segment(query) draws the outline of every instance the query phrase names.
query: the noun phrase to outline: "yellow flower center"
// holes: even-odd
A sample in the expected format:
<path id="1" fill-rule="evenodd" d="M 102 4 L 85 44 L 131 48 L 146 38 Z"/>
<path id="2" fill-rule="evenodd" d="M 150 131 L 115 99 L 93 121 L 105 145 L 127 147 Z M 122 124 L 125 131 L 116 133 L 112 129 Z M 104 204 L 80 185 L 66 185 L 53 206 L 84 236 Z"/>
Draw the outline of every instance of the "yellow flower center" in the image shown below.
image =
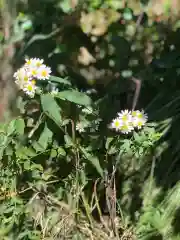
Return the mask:
<path id="1" fill-rule="evenodd" d="M 28 80 L 28 76 L 24 76 L 24 81 L 27 82 Z"/>
<path id="2" fill-rule="evenodd" d="M 143 114 L 141 113 L 139 113 L 138 116 L 138 118 L 143 118 Z"/>
<path id="3" fill-rule="evenodd" d="M 128 119 L 128 117 L 129 116 L 126 115 L 122 116 L 122 120 L 125 121 L 129 120 Z"/>
<path id="4" fill-rule="evenodd" d="M 31 81 L 34 86 L 36 83 L 36 81 L 34 79 Z"/>
<path id="5" fill-rule="evenodd" d="M 133 111 L 132 114 L 133 117 L 136 117 L 137 115 L 136 111 Z"/>
<path id="6" fill-rule="evenodd" d="M 128 130 L 129 129 L 128 125 L 123 125 L 122 128 L 122 130 Z"/>
<path id="7" fill-rule="evenodd" d="M 141 127 L 143 124 L 141 121 L 138 121 L 137 126 Z"/>
<path id="8" fill-rule="evenodd" d="M 46 70 L 42 70 L 41 74 L 42 74 L 43 77 L 47 77 L 47 75 L 48 75 Z"/>
<path id="9" fill-rule="evenodd" d="M 43 64 L 41 62 L 37 62 L 36 65 L 38 67 L 39 67 Z"/>
<path id="10" fill-rule="evenodd" d="M 120 125 L 120 124 L 117 120 L 115 123 L 116 128 L 117 127 L 121 126 Z"/>
<path id="11" fill-rule="evenodd" d="M 32 85 L 28 85 L 27 88 L 30 92 L 31 91 L 33 90 L 33 86 Z"/>
<path id="12" fill-rule="evenodd" d="M 28 60 L 26 61 L 27 65 L 31 65 L 31 60 Z"/>
<path id="13" fill-rule="evenodd" d="M 32 75 L 37 75 L 37 70 L 35 69 L 34 68 L 31 72 Z"/>

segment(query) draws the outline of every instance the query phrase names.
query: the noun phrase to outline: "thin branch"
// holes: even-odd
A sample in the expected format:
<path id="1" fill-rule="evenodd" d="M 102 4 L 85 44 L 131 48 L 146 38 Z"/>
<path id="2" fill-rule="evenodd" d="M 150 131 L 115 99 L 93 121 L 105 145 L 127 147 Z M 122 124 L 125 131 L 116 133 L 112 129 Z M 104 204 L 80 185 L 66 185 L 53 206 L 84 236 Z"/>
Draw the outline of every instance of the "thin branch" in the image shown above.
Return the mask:
<path id="1" fill-rule="evenodd" d="M 135 83 L 136 87 L 135 92 L 133 98 L 132 106 L 132 110 L 134 110 L 136 107 L 140 94 L 141 87 L 142 83 L 141 80 L 133 77 L 130 79 Z"/>

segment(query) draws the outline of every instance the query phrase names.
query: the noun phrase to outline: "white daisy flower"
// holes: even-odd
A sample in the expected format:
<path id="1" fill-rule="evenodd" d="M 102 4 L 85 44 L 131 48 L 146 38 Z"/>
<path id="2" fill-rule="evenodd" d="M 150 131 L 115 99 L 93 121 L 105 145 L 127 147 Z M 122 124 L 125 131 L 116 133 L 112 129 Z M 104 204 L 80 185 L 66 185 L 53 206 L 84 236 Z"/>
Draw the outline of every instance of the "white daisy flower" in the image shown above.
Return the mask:
<path id="1" fill-rule="evenodd" d="M 124 120 L 123 123 L 120 129 L 121 133 L 125 134 L 129 134 L 132 130 L 134 130 L 133 126 L 131 122 L 130 123 L 127 121 L 125 122 Z"/>
<path id="2" fill-rule="evenodd" d="M 20 89 L 23 89 L 24 85 L 25 84 L 31 79 L 30 76 L 30 75 L 26 70 L 26 69 L 22 67 L 23 68 L 21 68 L 16 72 L 14 74 L 14 78 L 16 79 L 15 83 L 19 86 Z"/>
<path id="3" fill-rule="evenodd" d="M 76 125 L 76 130 L 81 133 L 84 132 L 85 132 L 85 128 L 87 127 L 86 124 L 81 123 L 83 122 L 78 122 Z"/>
<path id="4" fill-rule="evenodd" d="M 51 71 L 50 67 L 45 66 L 47 65 L 42 65 L 38 70 L 37 78 L 40 80 L 45 80 L 50 78 Z"/>
<path id="5" fill-rule="evenodd" d="M 34 78 L 37 78 L 38 72 L 38 68 L 34 67 L 30 67 L 28 70 L 29 74 Z"/>
<path id="6" fill-rule="evenodd" d="M 116 129 L 116 131 L 119 131 L 124 134 L 127 134 L 134 130 L 134 128 L 136 128 L 140 129 L 144 126 L 147 121 L 148 117 L 147 114 L 145 114 L 143 110 L 141 111 L 137 110 L 132 112 L 127 110 L 125 110 L 118 113 L 118 115 L 119 117 L 113 120 L 110 127 L 114 129 Z"/>
<path id="7" fill-rule="evenodd" d="M 133 121 L 133 126 L 138 128 L 139 129 L 140 129 L 145 125 L 146 121 L 147 120 L 135 117 Z"/>
<path id="8" fill-rule="evenodd" d="M 35 58 L 31 58 L 29 59 L 25 59 L 26 63 L 25 62 L 25 67 L 32 68 L 38 68 L 42 66 L 44 61 L 43 59 Z"/>
<path id="9" fill-rule="evenodd" d="M 128 122 L 132 121 L 132 118 L 131 111 L 125 110 L 123 111 L 122 111 L 119 113 L 118 114 L 119 118 L 123 121 L 125 122 L 128 121 Z"/>
<path id="10" fill-rule="evenodd" d="M 117 131 L 119 131 L 121 128 L 122 124 L 122 120 L 118 118 L 117 118 L 113 119 L 113 120 L 110 127 L 116 130 Z"/>
<path id="11" fill-rule="evenodd" d="M 38 68 L 42 66 L 44 61 L 45 60 L 37 58 L 35 62 L 36 67 Z"/>
<path id="12" fill-rule="evenodd" d="M 24 86 L 24 87 L 23 91 L 32 98 L 34 97 L 35 93 L 37 86 L 36 88 L 36 84 L 35 80 L 34 80 L 27 82 Z"/>
<path id="13" fill-rule="evenodd" d="M 141 111 L 137 110 L 136 111 L 132 111 L 132 117 L 136 117 L 140 119 L 146 119 L 147 121 L 148 117 L 147 114 L 143 112 L 145 111 L 143 110 Z"/>
<path id="14" fill-rule="evenodd" d="M 143 110 L 141 111 L 137 110 L 132 112 L 133 120 L 133 126 L 138 128 L 139 129 L 140 129 L 144 126 L 148 119 L 147 113 L 146 115 Z"/>

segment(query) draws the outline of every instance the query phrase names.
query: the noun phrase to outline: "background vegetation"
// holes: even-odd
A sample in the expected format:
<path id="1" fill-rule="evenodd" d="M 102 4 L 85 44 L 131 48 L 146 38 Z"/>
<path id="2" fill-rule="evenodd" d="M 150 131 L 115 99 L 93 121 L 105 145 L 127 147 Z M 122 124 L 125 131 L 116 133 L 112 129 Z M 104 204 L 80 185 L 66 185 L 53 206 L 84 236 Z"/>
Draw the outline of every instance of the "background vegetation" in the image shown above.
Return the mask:
<path id="1" fill-rule="evenodd" d="M 126 239 L 151 240 L 159 239 L 180 240 L 180 158 L 179 154 L 180 146 L 180 96 L 179 84 L 180 72 L 180 2 L 176 0 L 127 0 L 81 0 L 0 0 L 1 17 L 0 48 L 0 114 L 2 121 L 0 128 L 0 185 L 0 239 L 6 240 L 73 239 Z M 50 81 L 58 88 L 59 92 L 55 97 L 49 94 L 41 94 L 32 99 L 18 92 L 14 83 L 13 74 L 24 62 L 25 57 L 43 58 L 46 64 L 52 68 L 53 76 Z M 110 130 L 107 126 L 121 109 L 143 108 L 148 114 L 149 120 L 144 129 L 129 136 L 123 136 Z"/>

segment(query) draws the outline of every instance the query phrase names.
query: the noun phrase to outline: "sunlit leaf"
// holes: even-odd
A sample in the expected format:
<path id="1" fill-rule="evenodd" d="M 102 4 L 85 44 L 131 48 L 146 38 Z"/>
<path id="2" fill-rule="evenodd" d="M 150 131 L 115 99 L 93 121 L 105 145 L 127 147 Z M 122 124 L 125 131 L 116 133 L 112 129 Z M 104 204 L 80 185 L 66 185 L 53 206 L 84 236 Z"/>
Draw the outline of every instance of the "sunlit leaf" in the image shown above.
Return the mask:
<path id="1" fill-rule="evenodd" d="M 17 134 L 22 135 L 24 134 L 25 124 L 23 119 L 21 118 L 17 119 L 16 119 L 15 125 L 16 131 Z"/>
<path id="2" fill-rule="evenodd" d="M 61 110 L 54 98 L 49 94 L 44 94 L 46 95 L 41 95 L 41 102 L 42 108 L 45 114 L 55 122 L 58 126 L 61 125 L 61 116 L 60 112 Z"/>
<path id="3" fill-rule="evenodd" d="M 51 76 L 49 80 L 49 81 L 58 83 L 66 85 L 71 85 L 70 81 L 69 81 L 65 78 L 55 77 L 57 76 Z"/>
<path id="4" fill-rule="evenodd" d="M 91 98 L 85 94 L 84 93 L 73 90 L 66 90 L 68 91 L 63 91 L 58 93 L 56 96 L 57 98 L 64 99 L 77 104 L 82 105 L 88 106 L 91 105 Z"/>
<path id="5" fill-rule="evenodd" d="M 8 125 L 7 130 L 8 137 L 9 136 L 15 132 L 16 128 L 16 120 L 12 120 Z"/>
<path id="6" fill-rule="evenodd" d="M 90 163 L 95 167 L 97 171 L 100 175 L 102 178 L 103 176 L 103 170 L 100 164 L 98 157 L 94 156 L 88 152 L 87 152 L 85 148 L 81 147 L 80 148 L 81 150 L 84 155 L 84 157 L 88 160 L 89 160 Z"/>
<path id="7" fill-rule="evenodd" d="M 48 146 L 48 143 L 52 141 L 52 138 L 53 134 L 51 130 L 47 127 L 47 124 L 45 124 L 44 129 L 41 134 L 40 138 L 39 138 L 38 142 L 45 150 Z"/>
<path id="8" fill-rule="evenodd" d="M 66 154 L 65 150 L 61 147 L 60 146 L 57 150 L 59 156 L 66 156 Z"/>

